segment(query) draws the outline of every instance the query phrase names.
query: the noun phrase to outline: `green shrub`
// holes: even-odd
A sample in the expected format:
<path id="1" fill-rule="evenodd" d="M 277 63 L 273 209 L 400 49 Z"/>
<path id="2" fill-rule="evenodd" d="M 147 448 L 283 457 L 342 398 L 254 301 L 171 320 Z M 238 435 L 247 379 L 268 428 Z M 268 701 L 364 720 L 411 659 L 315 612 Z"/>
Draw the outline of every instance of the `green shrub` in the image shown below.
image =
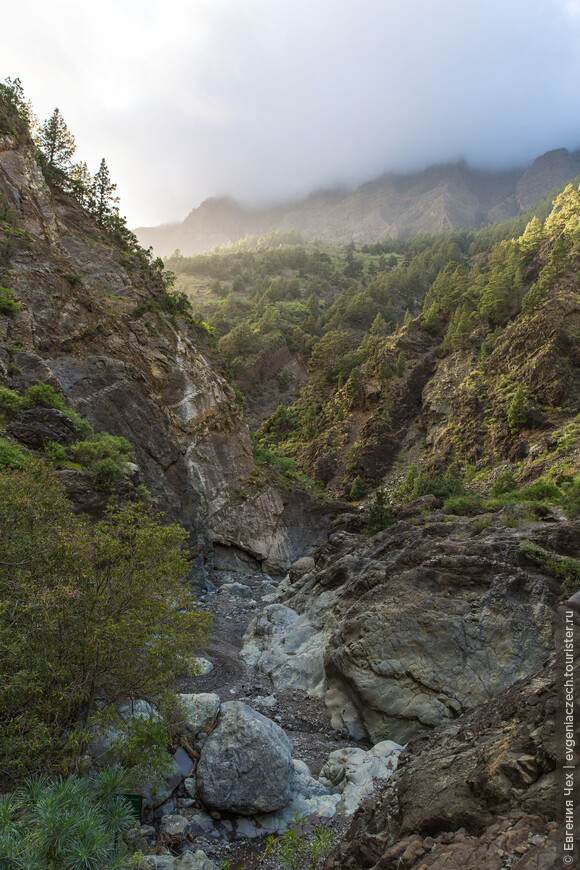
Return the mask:
<path id="1" fill-rule="evenodd" d="M 114 436 L 108 433 L 103 432 L 95 435 L 92 440 L 79 441 L 74 447 L 73 459 L 82 465 L 89 466 L 102 459 L 112 458 L 119 463 L 125 463 L 129 458 L 132 452 L 132 446 L 123 436 Z"/>
<path id="2" fill-rule="evenodd" d="M 463 486 L 460 479 L 454 476 L 442 475 L 431 478 L 424 474 L 418 475 L 414 488 L 413 497 L 420 497 L 426 495 L 431 494 L 439 498 L 446 499 L 454 495 L 459 495 L 463 493 Z"/>
<path id="3" fill-rule="evenodd" d="M 0 412 L 3 412 L 6 416 L 10 417 L 14 415 L 24 408 L 26 404 L 25 399 L 20 394 L 13 390 L 0 386 Z"/>
<path id="4" fill-rule="evenodd" d="M 385 499 L 384 493 L 380 490 L 376 493 L 374 501 L 369 511 L 367 523 L 367 529 L 370 534 L 375 534 L 391 526 L 394 522 L 394 516 L 392 507 L 389 501 Z"/>
<path id="5" fill-rule="evenodd" d="M 67 460 L 67 452 L 63 445 L 55 441 L 49 441 L 44 444 L 44 451 L 47 458 L 54 464 L 58 464 Z"/>
<path id="6" fill-rule="evenodd" d="M 8 288 L 0 286 L 0 313 L 11 317 L 15 315 L 20 308 L 20 304 L 14 299 L 13 292 Z"/>
<path id="7" fill-rule="evenodd" d="M 495 497 L 517 490 L 517 483 L 513 473 L 509 471 L 500 473 L 490 489 L 490 494 Z"/>
<path id="8" fill-rule="evenodd" d="M 562 505 L 566 514 L 570 520 L 580 516 L 580 477 L 577 477 L 565 492 L 562 501 Z"/>
<path id="9" fill-rule="evenodd" d="M 556 557 L 542 547 L 526 539 L 519 544 L 519 552 L 525 558 L 538 566 L 546 573 L 560 580 L 562 588 L 565 592 L 573 592 L 580 583 L 580 560 L 568 557 Z"/>
<path id="10" fill-rule="evenodd" d="M 367 492 L 367 488 L 364 483 L 361 477 L 357 475 L 354 480 L 351 487 L 349 495 L 349 499 L 352 501 L 357 501 L 364 497 Z"/>
<path id="11" fill-rule="evenodd" d="M 453 496 L 445 500 L 444 505 L 445 512 L 456 515 L 475 515 L 483 512 L 483 507 L 481 497 L 473 493 L 464 493 L 466 494 Z"/>
<path id="12" fill-rule="evenodd" d="M 106 457 L 98 460 L 91 464 L 92 480 L 95 489 L 104 492 L 111 492 L 115 484 L 123 476 L 124 470 L 122 465 L 112 457 Z"/>
<path id="13" fill-rule="evenodd" d="M 131 867 L 130 855 L 122 837 L 136 822 L 130 803 L 118 793 L 126 788 L 126 778 L 122 771 L 106 767 L 93 779 L 72 776 L 65 779 L 50 780 L 44 776 L 29 778 L 19 790 L 0 798 L 0 851 L 2 867 L 60 870 L 120 870 Z"/>
<path id="14" fill-rule="evenodd" d="M 530 486 L 522 489 L 512 496 L 518 500 L 531 501 L 543 501 L 545 500 L 559 502 L 561 498 L 561 493 L 558 487 L 553 484 L 547 483 L 542 481 L 538 481 Z"/>
<path id="15" fill-rule="evenodd" d="M 515 437 L 527 420 L 526 403 L 526 395 L 523 388 L 520 384 L 516 390 L 510 403 L 507 416 L 510 433 Z"/>
<path id="16" fill-rule="evenodd" d="M 18 469 L 23 467 L 26 459 L 26 455 L 20 446 L 3 438 L 0 438 L 0 468 L 11 468 Z"/>
<path id="17" fill-rule="evenodd" d="M 30 408 L 37 407 L 53 408 L 64 412 L 66 409 L 64 398 L 50 385 L 42 382 L 39 382 L 26 389 L 24 396 L 25 402 L 24 407 Z"/>

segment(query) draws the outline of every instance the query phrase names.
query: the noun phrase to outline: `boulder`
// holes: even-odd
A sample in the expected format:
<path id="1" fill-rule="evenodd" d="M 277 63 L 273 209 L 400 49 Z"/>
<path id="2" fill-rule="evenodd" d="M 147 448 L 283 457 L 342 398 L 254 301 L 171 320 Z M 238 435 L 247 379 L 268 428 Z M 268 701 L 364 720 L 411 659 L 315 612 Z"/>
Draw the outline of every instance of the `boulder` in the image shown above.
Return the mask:
<path id="1" fill-rule="evenodd" d="M 291 798 L 291 784 L 294 773 L 292 758 L 292 745 L 282 729 L 276 724 L 239 701 L 222 703 L 217 725 L 204 744 L 197 770 L 197 792 L 202 801 L 210 807 L 246 815 L 275 811 L 287 805 Z"/>
<path id="2" fill-rule="evenodd" d="M 519 546 L 524 539 L 532 540 L 556 555 L 574 556 L 578 546 L 574 523 L 537 523 L 518 528 L 504 525 L 500 517 L 490 517 L 482 531 L 469 517 L 455 517 L 443 522 L 433 512 L 418 525 L 403 521 L 369 538 L 338 530 L 316 554 L 316 571 L 305 575 L 283 592 L 283 602 L 268 604 L 248 627 L 241 658 L 269 676 L 276 688 L 297 687 L 325 700 L 334 728 L 378 742 L 388 738 L 403 744 L 416 735 L 450 721 L 541 666 L 553 648 L 558 585 L 538 567 L 523 562 Z"/>
<path id="3" fill-rule="evenodd" d="M 159 831 L 159 843 L 174 849 L 183 843 L 188 827 L 188 820 L 183 816 L 176 814 L 171 814 L 162 816 Z"/>
<path id="4" fill-rule="evenodd" d="M 244 645 L 240 653 L 240 658 L 249 665 L 268 674 L 276 688 L 294 688 L 306 690 L 315 695 L 322 695 L 325 678 L 324 669 L 324 651 L 326 637 L 309 616 L 301 616 L 293 609 L 283 604 L 275 603 L 268 605 L 256 619 L 252 620 L 244 637 Z"/>
<path id="5" fill-rule="evenodd" d="M 194 693 L 192 694 L 179 694 L 179 699 L 186 712 L 186 718 L 184 724 L 184 729 L 195 739 L 200 732 L 210 733 L 217 719 L 220 708 L 220 699 L 218 695 L 214 693 Z"/>

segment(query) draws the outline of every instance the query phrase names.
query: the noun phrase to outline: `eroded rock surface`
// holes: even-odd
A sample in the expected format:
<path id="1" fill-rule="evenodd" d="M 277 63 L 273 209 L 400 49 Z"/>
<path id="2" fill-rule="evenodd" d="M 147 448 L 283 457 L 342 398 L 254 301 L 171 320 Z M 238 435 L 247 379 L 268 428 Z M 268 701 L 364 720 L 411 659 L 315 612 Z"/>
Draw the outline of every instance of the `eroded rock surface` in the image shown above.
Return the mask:
<path id="1" fill-rule="evenodd" d="M 487 517 L 483 523 L 466 518 L 443 518 L 436 513 L 401 522 L 369 539 L 346 532 L 336 533 L 315 555 L 316 570 L 300 575 L 292 585 L 282 584 L 281 601 L 270 604 L 250 623 L 241 657 L 269 675 L 276 687 L 298 686 L 324 697 L 336 728 L 346 728 L 355 736 L 368 735 L 374 742 L 389 738 L 403 744 L 419 733 L 454 719 L 480 704 L 489 702 L 498 692 L 541 667 L 553 649 L 555 608 L 560 592 L 558 583 L 525 560 L 518 545 L 529 538 L 554 552 L 574 556 L 580 552 L 579 523 L 523 523 L 519 529 L 504 525 L 500 518 Z"/>
<path id="2" fill-rule="evenodd" d="M 362 805 L 346 836 L 325 865 L 326 870 L 407 870 L 420 867 L 424 870 L 472 870 L 502 870 L 508 857 L 511 870 L 530 868 L 552 870 L 563 838 L 558 828 L 558 789 L 556 779 L 558 693 L 553 663 L 526 680 L 517 683 L 471 714 L 412 741 L 400 757 L 399 766 L 382 791 Z"/>

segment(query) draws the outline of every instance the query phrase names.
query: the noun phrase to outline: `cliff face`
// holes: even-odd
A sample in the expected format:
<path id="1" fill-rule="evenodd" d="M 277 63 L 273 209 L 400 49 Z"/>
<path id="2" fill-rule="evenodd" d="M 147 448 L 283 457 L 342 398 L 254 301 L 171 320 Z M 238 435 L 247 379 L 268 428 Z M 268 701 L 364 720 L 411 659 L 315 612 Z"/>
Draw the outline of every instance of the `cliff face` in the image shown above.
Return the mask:
<path id="1" fill-rule="evenodd" d="M 456 228 L 473 227 L 510 217 L 548 195 L 556 188 L 580 172 L 579 154 L 560 149 L 539 157 L 522 175 L 521 170 L 498 172 L 473 170 L 463 163 L 432 167 L 422 172 L 406 175 L 388 174 L 349 192 L 342 190 L 324 191 L 297 202 L 266 208 L 247 208 L 229 198 L 208 199 L 190 213 L 183 222 L 156 227 L 140 227 L 135 231 L 142 245 L 154 247 L 157 254 L 168 257 L 177 247 L 185 256 L 205 251 L 253 235 L 281 231 L 297 230 L 308 240 L 318 239 L 326 244 L 371 243 L 387 237 L 404 238 L 422 233 L 434 234 Z"/>
<path id="2" fill-rule="evenodd" d="M 211 341 L 204 329 L 187 318 L 166 312 L 167 295 L 162 282 L 141 255 L 117 247 L 74 200 L 48 188 L 34 158 L 33 147 L 6 136 L 0 138 L 0 284 L 12 291 L 21 308 L 14 316 L 0 315 L 0 375 L 3 385 L 20 391 L 39 380 L 51 384 L 97 429 L 126 437 L 134 447 L 143 478 L 157 506 L 188 529 L 198 553 L 217 537 L 223 547 L 245 548 L 252 558 L 280 567 L 297 557 L 290 536 L 285 518 L 289 499 L 277 510 L 275 540 L 269 536 L 260 501 L 248 509 L 261 533 L 259 542 L 240 532 L 237 503 L 254 467 L 251 443 L 232 389 L 211 363 Z M 323 520 L 318 531 L 307 530 L 316 544 L 325 525 Z"/>

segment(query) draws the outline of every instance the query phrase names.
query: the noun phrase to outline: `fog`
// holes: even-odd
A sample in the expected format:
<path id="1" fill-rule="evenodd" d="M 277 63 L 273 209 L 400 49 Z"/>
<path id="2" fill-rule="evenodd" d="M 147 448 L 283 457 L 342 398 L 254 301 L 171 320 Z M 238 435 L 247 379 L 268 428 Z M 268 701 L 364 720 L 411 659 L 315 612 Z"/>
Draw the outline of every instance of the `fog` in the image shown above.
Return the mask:
<path id="1" fill-rule="evenodd" d="M 580 0 L 437 0 L 143 0 L 52 0 L 22 0 L 2 10 L 0 37 L 0 79 L 18 76 L 42 121 L 58 106 L 77 142 L 77 159 L 86 160 L 94 173 L 104 155 L 121 197 L 121 209 L 132 226 L 180 220 L 206 197 L 225 194 L 256 204 L 306 195 L 313 190 L 338 184 L 354 186 L 388 171 L 412 171 L 434 163 L 465 159 L 473 166 L 491 168 L 522 166 L 547 150 L 559 147 L 580 148 L 580 116 L 576 108 L 580 67 Z"/>

